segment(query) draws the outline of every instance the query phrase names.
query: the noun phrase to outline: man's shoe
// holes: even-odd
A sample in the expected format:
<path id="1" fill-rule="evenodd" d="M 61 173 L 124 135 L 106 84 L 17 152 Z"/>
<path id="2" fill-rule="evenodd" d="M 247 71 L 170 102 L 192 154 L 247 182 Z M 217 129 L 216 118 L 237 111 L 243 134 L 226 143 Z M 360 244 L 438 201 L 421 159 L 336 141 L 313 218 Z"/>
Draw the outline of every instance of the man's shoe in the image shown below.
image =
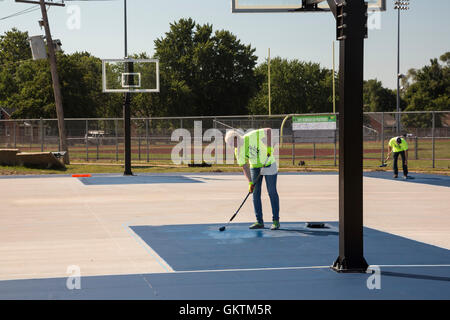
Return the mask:
<path id="1" fill-rule="evenodd" d="M 393 178 L 398 178 L 398 175 L 394 174 Z"/>
<path id="2" fill-rule="evenodd" d="M 264 228 L 264 224 L 262 223 L 257 222 L 255 223 L 248 228 L 250 229 L 262 229 Z"/>
<path id="3" fill-rule="evenodd" d="M 279 221 L 273 221 L 273 223 L 270 229 L 273 230 L 278 230 L 280 228 L 280 224 Z"/>

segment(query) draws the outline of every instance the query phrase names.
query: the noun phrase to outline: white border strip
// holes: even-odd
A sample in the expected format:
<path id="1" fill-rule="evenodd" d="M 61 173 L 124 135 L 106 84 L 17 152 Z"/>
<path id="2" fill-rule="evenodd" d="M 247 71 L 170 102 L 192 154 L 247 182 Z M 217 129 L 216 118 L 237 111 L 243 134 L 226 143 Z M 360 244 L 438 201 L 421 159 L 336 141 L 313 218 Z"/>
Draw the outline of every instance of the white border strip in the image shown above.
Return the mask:
<path id="1" fill-rule="evenodd" d="M 171 273 L 203 273 L 226 272 L 237 272 L 260 271 L 267 271 L 290 270 L 303 270 L 324 269 L 328 269 L 332 268 L 331 264 L 330 266 L 317 266 L 295 267 L 283 267 L 265 268 L 261 268 L 227 269 L 221 269 L 215 270 L 211 269 L 205 270 L 188 270 L 174 271 Z M 381 267 L 450 267 L 450 265 L 444 264 L 442 265 L 370 265 L 369 268 L 374 266 Z"/>
<path id="2" fill-rule="evenodd" d="M 124 227 L 127 231 L 135 240 L 137 242 L 146 250 L 161 267 L 169 273 L 173 273 L 174 272 L 173 268 L 148 245 L 142 238 L 138 236 L 130 226 L 130 223 L 126 223 L 122 225 L 124 226 Z"/>
<path id="3" fill-rule="evenodd" d="M 401 268 L 402 267 L 409 268 L 416 267 L 420 268 L 431 267 L 450 267 L 450 264 L 444 264 L 440 265 L 372 265 L 368 267 L 374 266 L 383 267 L 397 267 Z"/>
<path id="4" fill-rule="evenodd" d="M 319 269 L 328 269 L 332 267 L 330 266 L 308 266 L 306 267 L 291 267 L 259 268 L 235 269 L 222 269 L 212 270 L 214 269 L 208 270 L 195 270 L 177 271 L 172 272 L 174 273 L 204 273 L 225 272 L 237 272 L 258 271 L 267 271 L 288 270 L 298 270 Z"/>

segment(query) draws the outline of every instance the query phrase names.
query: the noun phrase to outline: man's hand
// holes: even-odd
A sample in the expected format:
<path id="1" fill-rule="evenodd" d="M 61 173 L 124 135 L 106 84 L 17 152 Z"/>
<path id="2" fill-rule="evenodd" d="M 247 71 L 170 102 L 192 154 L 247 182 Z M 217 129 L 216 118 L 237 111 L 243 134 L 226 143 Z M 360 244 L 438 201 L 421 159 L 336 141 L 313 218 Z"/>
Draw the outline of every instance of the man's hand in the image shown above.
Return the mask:
<path id="1" fill-rule="evenodd" d="M 392 152 L 392 149 L 389 145 L 388 147 L 388 152 L 387 156 L 386 161 L 388 161 Z"/>
<path id="2" fill-rule="evenodd" d="M 254 182 L 249 182 L 249 193 L 253 193 L 255 186 L 253 183 Z"/>
<path id="3" fill-rule="evenodd" d="M 389 152 L 385 161 L 386 162 L 389 160 L 391 153 Z"/>

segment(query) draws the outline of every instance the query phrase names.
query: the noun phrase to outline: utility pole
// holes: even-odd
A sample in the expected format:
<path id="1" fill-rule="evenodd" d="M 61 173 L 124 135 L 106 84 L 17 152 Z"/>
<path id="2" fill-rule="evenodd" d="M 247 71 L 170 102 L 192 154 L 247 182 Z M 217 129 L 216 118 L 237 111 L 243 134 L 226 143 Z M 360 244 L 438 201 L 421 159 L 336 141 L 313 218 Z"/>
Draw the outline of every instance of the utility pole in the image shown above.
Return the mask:
<path id="1" fill-rule="evenodd" d="M 65 127 L 64 117 L 63 102 L 57 68 L 57 63 L 55 51 L 49 25 L 48 17 L 46 7 L 46 5 L 52 6 L 53 5 L 60 6 L 64 6 L 64 3 L 59 3 L 45 2 L 44 0 L 34 1 L 21 0 L 16 0 L 16 2 L 29 3 L 40 4 L 42 14 L 43 24 L 45 31 L 45 36 L 47 44 L 50 68 L 52 78 L 54 95 L 57 116 L 58 122 L 59 138 L 59 144 L 60 150 L 65 152 L 64 159 L 64 164 L 70 164 L 69 153 L 68 153 L 66 132 Z"/>
<path id="2" fill-rule="evenodd" d="M 69 153 L 68 154 L 67 141 L 64 117 L 63 102 L 57 68 L 57 62 L 51 34 L 49 24 L 47 13 L 44 0 L 40 0 L 40 4 L 46 37 L 49 56 L 49 60 L 51 73 L 52 77 L 56 110 L 58 121 L 58 127 L 60 139 L 60 149 L 64 152 L 66 152 L 64 156 L 64 164 L 70 164 Z"/>
<path id="3" fill-rule="evenodd" d="M 396 122 L 396 135 L 400 135 L 401 124 L 400 115 L 400 80 L 402 76 L 400 73 L 400 11 L 403 10 L 408 10 L 409 8 L 409 0 L 403 0 L 401 1 L 396 1 L 395 3 L 394 10 L 395 8 L 398 12 L 398 17 L 397 44 L 397 95 L 396 118 L 395 116 Z"/>

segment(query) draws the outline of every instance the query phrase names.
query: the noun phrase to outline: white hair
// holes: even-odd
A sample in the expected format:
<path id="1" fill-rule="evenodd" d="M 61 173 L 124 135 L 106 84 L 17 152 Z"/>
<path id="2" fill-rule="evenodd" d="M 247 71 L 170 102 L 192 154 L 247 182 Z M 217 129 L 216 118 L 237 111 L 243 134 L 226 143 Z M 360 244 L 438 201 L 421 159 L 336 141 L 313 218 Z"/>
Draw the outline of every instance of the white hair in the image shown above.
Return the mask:
<path id="1" fill-rule="evenodd" d="M 238 146 L 234 146 L 237 147 L 238 147 L 240 143 L 243 139 L 244 133 L 242 130 L 238 129 L 230 129 L 232 130 L 227 130 L 225 137 L 225 141 L 227 145 L 233 146 L 235 136 L 238 140 Z"/>

